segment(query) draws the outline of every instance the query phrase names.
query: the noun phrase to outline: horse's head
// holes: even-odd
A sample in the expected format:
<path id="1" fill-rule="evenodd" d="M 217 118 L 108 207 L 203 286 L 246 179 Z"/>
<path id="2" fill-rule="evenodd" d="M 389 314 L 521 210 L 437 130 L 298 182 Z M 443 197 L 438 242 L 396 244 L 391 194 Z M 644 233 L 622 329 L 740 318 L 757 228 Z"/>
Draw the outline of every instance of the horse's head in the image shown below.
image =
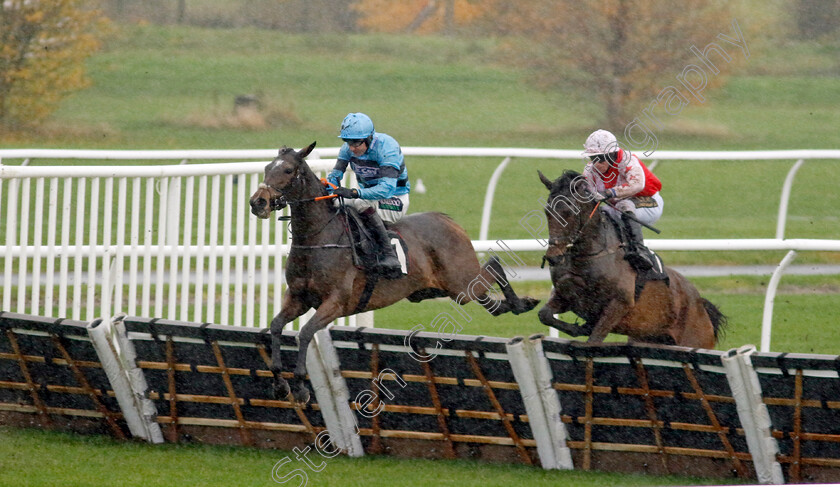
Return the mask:
<path id="1" fill-rule="evenodd" d="M 572 170 L 566 170 L 561 176 L 553 181 L 549 180 L 542 172 L 538 171 L 540 179 L 550 192 L 545 209 L 549 227 L 549 235 L 553 238 L 567 236 L 579 230 L 584 221 L 580 216 L 586 217 L 597 203 L 586 181 L 582 175 Z"/>
<path id="2" fill-rule="evenodd" d="M 302 171 L 309 171 L 304 158 L 312 151 L 316 144 L 314 141 L 311 145 L 298 151 L 285 146 L 280 149 L 277 156 L 266 166 L 264 179 L 250 199 L 251 212 L 259 218 L 269 218 L 271 211 L 283 209 L 287 204 L 287 199 L 291 196 L 289 191 L 294 191 L 295 182 L 301 180 Z"/>

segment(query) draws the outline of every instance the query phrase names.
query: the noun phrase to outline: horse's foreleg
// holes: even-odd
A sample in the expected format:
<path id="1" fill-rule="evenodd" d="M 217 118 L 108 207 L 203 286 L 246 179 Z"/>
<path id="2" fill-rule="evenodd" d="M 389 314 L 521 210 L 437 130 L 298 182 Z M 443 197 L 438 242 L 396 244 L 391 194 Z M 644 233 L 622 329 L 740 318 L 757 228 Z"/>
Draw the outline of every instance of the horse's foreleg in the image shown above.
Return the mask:
<path id="1" fill-rule="evenodd" d="M 628 309 L 626 304 L 614 298 L 605 308 L 597 322 L 593 328 L 587 343 L 602 343 L 607 336 L 615 329 L 615 327 L 627 313 Z"/>
<path id="2" fill-rule="evenodd" d="M 502 266 L 497 257 L 491 257 L 482 267 L 482 274 L 489 277 L 498 284 L 505 298 L 505 304 L 504 311 L 498 310 L 502 312 L 510 311 L 516 315 L 532 310 L 539 302 L 539 300 L 528 296 L 520 298 L 515 292 L 509 282 Z"/>
<path id="3" fill-rule="evenodd" d="M 590 330 L 587 328 L 555 318 L 554 315 L 569 311 L 562 299 L 557 294 L 553 288 L 551 297 L 547 303 L 539 311 L 538 316 L 541 322 L 545 325 L 559 330 L 573 337 L 583 336 L 588 335 Z"/>
<path id="4" fill-rule="evenodd" d="M 305 307 L 302 302 L 294 298 L 292 293 L 287 293 L 284 297 L 280 311 L 273 319 L 270 326 L 271 334 L 271 371 L 274 377 L 273 386 L 273 394 L 276 399 L 284 399 L 290 394 L 290 388 L 287 382 L 282 376 L 282 364 L 281 353 L 282 331 L 286 324 L 301 315 L 306 311 Z"/>
<path id="5" fill-rule="evenodd" d="M 305 384 L 305 379 L 307 371 L 306 364 L 306 357 L 309 345 L 315 334 L 341 315 L 342 307 L 337 298 L 323 303 L 312 317 L 303 327 L 298 334 L 298 343 L 299 347 L 296 365 L 294 372 L 294 377 L 296 385 L 294 392 L 294 396 L 296 401 L 306 404 L 309 400 L 310 394 Z"/>

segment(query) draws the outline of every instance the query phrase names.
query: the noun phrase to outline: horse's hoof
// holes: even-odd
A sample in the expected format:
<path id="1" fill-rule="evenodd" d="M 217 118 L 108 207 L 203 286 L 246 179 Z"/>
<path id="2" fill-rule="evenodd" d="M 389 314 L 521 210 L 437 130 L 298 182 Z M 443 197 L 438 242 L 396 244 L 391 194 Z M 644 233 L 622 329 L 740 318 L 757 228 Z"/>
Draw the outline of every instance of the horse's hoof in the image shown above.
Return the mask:
<path id="1" fill-rule="evenodd" d="M 554 314 L 552 310 L 545 305 L 538 313 L 538 317 L 540 321 L 543 325 L 549 326 L 553 326 L 555 321 Z"/>
<path id="2" fill-rule="evenodd" d="M 519 305 L 513 310 L 513 314 L 518 315 L 529 311 L 535 308 L 541 300 L 526 296 L 521 299 Z"/>
<path id="3" fill-rule="evenodd" d="M 273 384 L 272 391 L 272 395 L 274 399 L 279 400 L 285 400 L 289 395 L 291 391 L 290 387 L 288 383 L 285 379 L 280 378 L 276 378 Z"/>
<path id="4" fill-rule="evenodd" d="M 309 404 L 310 397 L 310 393 L 309 389 L 305 386 L 301 386 L 300 388 L 295 391 L 294 396 L 295 401 L 303 405 Z"/>

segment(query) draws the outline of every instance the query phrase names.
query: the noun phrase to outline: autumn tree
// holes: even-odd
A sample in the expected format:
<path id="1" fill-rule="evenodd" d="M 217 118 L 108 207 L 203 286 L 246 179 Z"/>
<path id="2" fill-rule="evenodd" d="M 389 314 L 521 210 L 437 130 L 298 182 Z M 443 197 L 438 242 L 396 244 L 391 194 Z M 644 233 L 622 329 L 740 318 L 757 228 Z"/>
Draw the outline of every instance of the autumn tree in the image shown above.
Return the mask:
<path id="1" fill-rule="evenodd" d="M 55 110 L 61 100 L 74 91 L 84 88 L 89 82 L 85 75 L 84 62 L 99 46 L 98 36 L 106 25 L 105 20 L 99 12 L 89 7 L 90 1 L 82 0 L 0 0 L 0 125 L 21 127 L 37 124 Z"/>
<path id="2" fill-rule="evenodd" d="M 706 70 L 708 87 L 720 81 L 720 77 L 745 58 L 740 48 L 719 38 L 720 33 L 734 39 L 739 35 L 733 31 L 734 12 L 730 10 L 730 3 L 716 0 L 586 0 L 481 0 L 484 7 L 483 29 L 518 41 L 511 42 L 505 59 L 529 66 L 544 86 L 571 88 L 599 102 L 602 109 L 597 117 L 602 124 L 617 129 L 632 120 L 636 112 L 656 100 L 662 89 L 671 85 L 681 88 L 676 78 L 690 64 Z M 720 48 L 705 52 L 717 71 L 716 74 L 691 51 L 692 45 L 701 52 L 713 42 Z M 671 100 L 673 110 L 675 102 L 696 103 L 701 102 L 683 89 L 681 99 Z M 691 78 L 703 73 L 684 73 Z"/>
<path id="3" fill-rule="evenodd" d="M 359 18 L 358 23 L 364 30 L 380 32 L 441 33 L 452 34 L 457 25 L 467 25 L 480 16 L 483 10 L 479 0 L 358 0 L 354 6 Z"/>

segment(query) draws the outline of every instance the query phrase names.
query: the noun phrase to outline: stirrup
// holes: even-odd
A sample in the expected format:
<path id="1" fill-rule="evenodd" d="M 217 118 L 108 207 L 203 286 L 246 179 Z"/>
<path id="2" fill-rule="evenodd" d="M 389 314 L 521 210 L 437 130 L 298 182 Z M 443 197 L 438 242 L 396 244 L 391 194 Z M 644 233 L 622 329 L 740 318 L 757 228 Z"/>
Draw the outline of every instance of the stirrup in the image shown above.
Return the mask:
<path id="1" fill-rule="evenodd" d="M 653 268 L 653 264 L 647 254 L 637 250 L 630 252 L 626 252 L 624 257 L 633 268 L 640 272 L 649 270 Z"/>
<path id="2" fill-rule="evenodd" d="M 381 275 L 387 279 L 397 279 L 403 276 L 401 264 L 397 260 L 396 265 L 390 263 L 386 265 L 381 262 L 379 262 L 377 266 L 377 270 Z"/>
<path id="3" fill-rule="evenodd" d="M 388 279 L 396 279 L 402 277 L 402 265 L 393 247 L 389 244 L 385 249 L 380 248 L 380 253 L 377 259 L 377 270 L 382 276 Z"/>

